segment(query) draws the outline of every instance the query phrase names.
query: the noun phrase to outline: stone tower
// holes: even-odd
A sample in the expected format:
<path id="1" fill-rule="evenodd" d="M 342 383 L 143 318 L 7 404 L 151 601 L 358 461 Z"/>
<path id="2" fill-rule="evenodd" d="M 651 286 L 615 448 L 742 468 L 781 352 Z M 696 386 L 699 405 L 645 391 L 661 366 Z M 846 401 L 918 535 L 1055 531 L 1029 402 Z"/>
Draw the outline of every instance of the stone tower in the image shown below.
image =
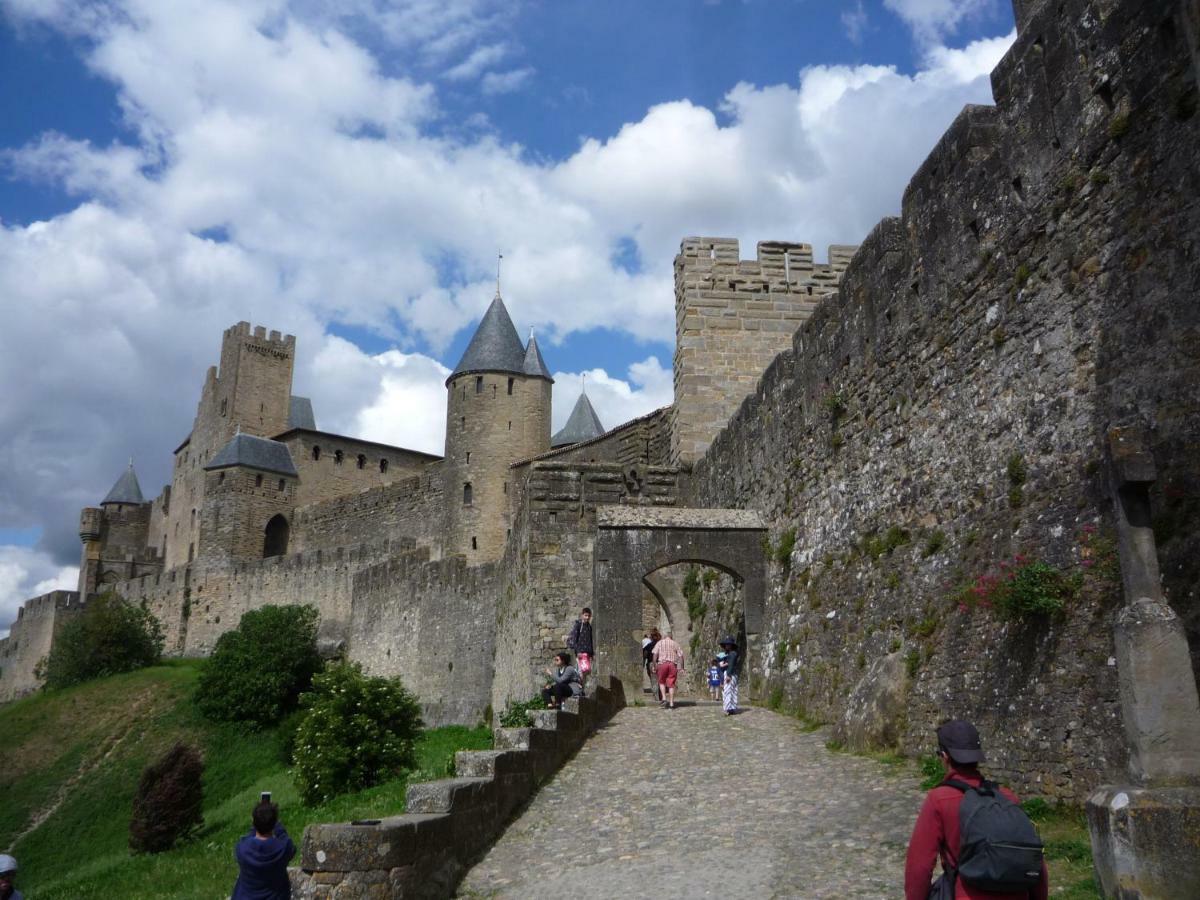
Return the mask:
<path id="1" fill-rule="evenodd" d="M 295 338 L 242 322 L 223 332 L 220 367 L 209 367 L 191 434 L 176 450 L 169 504 L 156 512 L 161 521 L 151 523 L 151 539 L 170 568 L 191 562 L 199 548 L 199 521 L 204 498 L 205 481 L 204 466 L 238 433 L 270 438 L 288 430 Z"/>
<path id="2" fill-rule="evenodd" d="M 102 501 L 99 508 L 89 507 L 81 511 L 79 534 L 83 546 L 79 573 L 79 593 L 84 598 L 103 589 L 106 585 L 160 570 L 161 562 L 153 548 L 147 546 L 152 505 L 144 499 L 132 462 Z"/>
<path id="3" fill-rule="evenodd" d="M 447 381 L 448 401 L 444 470 L 446 521 L 446 553 L 462 553 L 472 565 L 490 561 L 502 555 L 509 528 L 510 463 L 549 450 L 552 380 L 534 337 L 523 347 L 498 290 L 462 357 Z"/>

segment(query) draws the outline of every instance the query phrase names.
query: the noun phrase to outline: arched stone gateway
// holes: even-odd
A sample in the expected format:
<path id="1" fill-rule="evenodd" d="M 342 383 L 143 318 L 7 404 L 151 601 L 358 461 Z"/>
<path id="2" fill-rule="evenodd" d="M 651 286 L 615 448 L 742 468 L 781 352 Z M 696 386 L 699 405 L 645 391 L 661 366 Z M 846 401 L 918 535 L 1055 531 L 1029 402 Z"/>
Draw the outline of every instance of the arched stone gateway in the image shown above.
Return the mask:
<path id="1" fill-rule="evenodd" d="M 765 556 L 762 546 L 766 528 L 758 512 L 744 510 L 619 506 L 597 508 L 597 533 L 594 547 L 593 602 L 596 618 L 597 664 L 606 675 L 612 673 L 631 686 L 641 683 L 640 645 L 634 637 L 642 628 L 642 592 L 646 575 L 677 562 L 702 564 L 724 571 L 741 582 L 746 635 L 753 637 L 762 629 L 765 582 Z"/>
<path id="2" fill-rule="evenodd" d="M 263 557 L 267 558 L 286 555 L 288 548 L 290 532 L 290 526 L 286 517 L 278 513 L 269 520 L 264 530 L 264 544 Z"/>

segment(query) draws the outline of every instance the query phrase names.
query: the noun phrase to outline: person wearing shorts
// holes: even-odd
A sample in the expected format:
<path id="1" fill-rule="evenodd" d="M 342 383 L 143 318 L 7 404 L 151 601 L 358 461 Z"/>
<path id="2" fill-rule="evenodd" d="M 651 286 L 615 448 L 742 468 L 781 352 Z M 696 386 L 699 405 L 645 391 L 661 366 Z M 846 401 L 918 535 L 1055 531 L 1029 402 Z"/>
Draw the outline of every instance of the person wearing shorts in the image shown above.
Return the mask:
<path id="1" fill-rule="evenodd" d="M 674 709 L 675 705 L 674 701 L 679 671 L 684 667 L 684 656 L 682 648 L 673 639 L 669 631 L 654 647 L 652 654 L 656 667 L 657 682 L 664 707 Z"/>

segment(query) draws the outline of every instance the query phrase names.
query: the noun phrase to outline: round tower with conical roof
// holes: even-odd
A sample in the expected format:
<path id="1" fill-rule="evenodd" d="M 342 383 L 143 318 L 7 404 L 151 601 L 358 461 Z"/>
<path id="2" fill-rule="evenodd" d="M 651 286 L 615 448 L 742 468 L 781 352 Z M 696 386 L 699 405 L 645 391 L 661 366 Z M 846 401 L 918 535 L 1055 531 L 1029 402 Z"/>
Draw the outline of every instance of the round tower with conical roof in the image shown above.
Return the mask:
<path id="1" fill-rule="evenodd" d="M 462 553 L 472 565 L 495 560 L 502 555 L 509 530 L 510 463 L 548 451 L 550 443 L 552 380 L 533 335 L 524 347 L 498 291 L 459 362 L 447 380 L 448 404 L 444 469 L 447 553 Z"/>

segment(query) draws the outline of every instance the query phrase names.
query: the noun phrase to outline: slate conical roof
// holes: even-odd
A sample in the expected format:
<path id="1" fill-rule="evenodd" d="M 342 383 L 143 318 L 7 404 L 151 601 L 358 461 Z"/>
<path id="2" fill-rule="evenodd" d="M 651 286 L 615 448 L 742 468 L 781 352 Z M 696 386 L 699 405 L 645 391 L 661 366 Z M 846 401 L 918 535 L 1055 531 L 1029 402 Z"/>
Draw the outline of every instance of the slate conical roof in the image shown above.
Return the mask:
<path id="1" fill-rule="evenodd" d="M 101 503 L 101 505 L 110 503 L 141 504 L 145 502 L 131 461 L 128 468 L 120 477 Z"/>
<path id="2" fill-rule="evenodd" d="M 548 370 L 541 354 L 535 337 L 531 334 L 525 353 L 522 371 L 525 375 L 543 378 L 553 383 L 553 379 Z"/>
<path id="3" fill-rule="evenodd" d="M 297 476 L 297 472 L 288 447 L 283 443 L 243 433 L 237 433 L 213 458 L 204 468 L 210 470 L 234 466 L 244 466 L 284 475 Z"/>
<path id="4" fill-rule="evenodd" d="M 590 440 L 604 434 L 606 430 L 600 421 L 585 393 L 581 393 L 565 426 L 551 438 L 551 447 L 558 447 Z"/>
<path id="5" fill-rule="evenodd" d="M 501 297 L 498 292 L 483 317 L 464 354 L 447 380 L 447 385 L 453 378 L 466 373 L 487 371 L 523 374 L 526 353 Z"/>

